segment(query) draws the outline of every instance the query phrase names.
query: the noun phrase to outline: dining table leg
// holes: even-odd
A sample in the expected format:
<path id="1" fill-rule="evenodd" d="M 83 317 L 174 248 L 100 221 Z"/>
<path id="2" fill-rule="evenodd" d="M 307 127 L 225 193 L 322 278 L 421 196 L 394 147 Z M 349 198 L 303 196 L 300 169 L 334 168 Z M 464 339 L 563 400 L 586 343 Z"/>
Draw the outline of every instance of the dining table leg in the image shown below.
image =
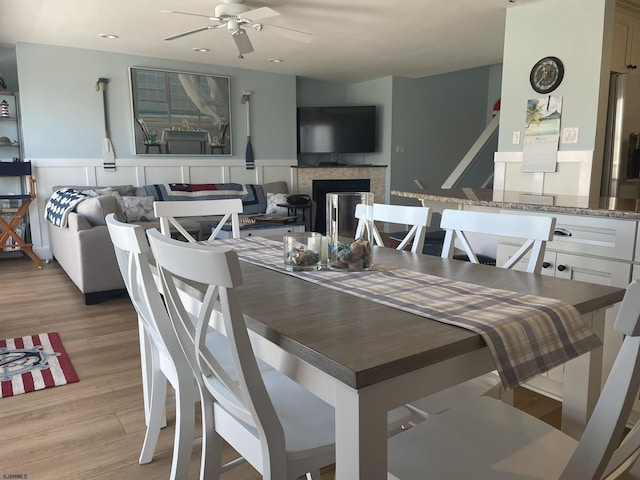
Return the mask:
<path id="1" fill-rule="evenodd" d="M 387 476 L 387 411 L 377 399 L 375 389 L 365 389 L 355 390 L 343 384 L 337 384 L 336 389 L 335 413 L 336 417 L 336 480 L 385 480 Z"/>
<path id="2" fill-rule="evenodd" d="M 588 421 L 594 409 L 601 392 L 603 369 L 603 347 L 599 347 L 570 361 L 565 364 L 562 387 L 563 391 L 561 430 L 576 439 L 580 439 Z M 604 339 L 606 309 L 602 309 L 583 316 L 594 332 L 600 339 Z"/>

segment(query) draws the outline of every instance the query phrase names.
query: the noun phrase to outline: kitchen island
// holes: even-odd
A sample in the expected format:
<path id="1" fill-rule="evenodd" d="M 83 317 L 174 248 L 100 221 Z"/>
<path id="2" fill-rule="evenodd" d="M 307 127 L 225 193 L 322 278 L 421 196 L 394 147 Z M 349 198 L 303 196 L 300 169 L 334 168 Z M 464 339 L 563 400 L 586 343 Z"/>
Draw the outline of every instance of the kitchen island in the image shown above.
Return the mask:
<path id="1" fill-rule="evenodd" d="M 584 215 L 592 217 L 604 217 L 635 220 L 640 220 L 640 198 L 618 198 L 604 197 L 593 201 L 573 196 L 551 195 L 540 195 L 524 192 L 502 191 L 495 191 L 491 189 L 475 188 L 455 188 L 451 189 L 430 189 L 410 191 L 392 190 L 390 195 L 416 199 L 420 201 L 427 206 L 438 203 L 475 206 L 501 209 L 518 210 L 575 215 Z"/>

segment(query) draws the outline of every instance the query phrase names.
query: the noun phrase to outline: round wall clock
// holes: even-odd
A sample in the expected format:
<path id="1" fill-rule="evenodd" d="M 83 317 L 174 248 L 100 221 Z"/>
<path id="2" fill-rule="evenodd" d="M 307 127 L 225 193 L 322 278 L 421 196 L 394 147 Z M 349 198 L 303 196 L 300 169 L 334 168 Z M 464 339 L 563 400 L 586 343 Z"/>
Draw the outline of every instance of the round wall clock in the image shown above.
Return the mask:
<path id="1" fill-rule="evenodd" d="M 533 89 L 538 93 L 545 94 L 554 91 L 560 84 L 564 75 L 564 67 L 562 62 L 559 58 L 551 56 L 541 58 L 532 68 L 530 74 L 530 83 Z"/>

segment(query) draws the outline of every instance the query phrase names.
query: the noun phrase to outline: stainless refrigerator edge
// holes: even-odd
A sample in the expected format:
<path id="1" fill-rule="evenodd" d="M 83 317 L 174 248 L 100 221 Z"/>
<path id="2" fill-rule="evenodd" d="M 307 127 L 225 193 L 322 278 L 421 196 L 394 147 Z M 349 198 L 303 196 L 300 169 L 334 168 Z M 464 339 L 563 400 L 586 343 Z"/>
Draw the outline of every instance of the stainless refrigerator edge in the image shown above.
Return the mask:
<path id="1" fill-rule="evenodd" d="M 612 73 L 610 78 L 609 95 L 601 192 L 601 197 L 626 198 L 637 198 L 640 194 L 640 146 L 640 76 L 618 73 Z"/>

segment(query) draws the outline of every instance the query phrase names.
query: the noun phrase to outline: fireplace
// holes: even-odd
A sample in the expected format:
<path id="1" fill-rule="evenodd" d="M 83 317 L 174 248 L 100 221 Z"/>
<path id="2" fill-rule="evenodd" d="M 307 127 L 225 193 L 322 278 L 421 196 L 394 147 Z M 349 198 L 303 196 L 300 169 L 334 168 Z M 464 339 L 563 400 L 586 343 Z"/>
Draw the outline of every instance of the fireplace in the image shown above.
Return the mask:
<path id="1" fill-rule="evenodd" d="M 313 231 L 326 234 L 326 194 L 334 192 L 370 192 L 370 179 L 325 179 L 323 180 L 312 180 L 312 199 L 315 203 L 316 207 L 315 219 Z M 354 222 L 357 220 L 354 217 Z"/>

